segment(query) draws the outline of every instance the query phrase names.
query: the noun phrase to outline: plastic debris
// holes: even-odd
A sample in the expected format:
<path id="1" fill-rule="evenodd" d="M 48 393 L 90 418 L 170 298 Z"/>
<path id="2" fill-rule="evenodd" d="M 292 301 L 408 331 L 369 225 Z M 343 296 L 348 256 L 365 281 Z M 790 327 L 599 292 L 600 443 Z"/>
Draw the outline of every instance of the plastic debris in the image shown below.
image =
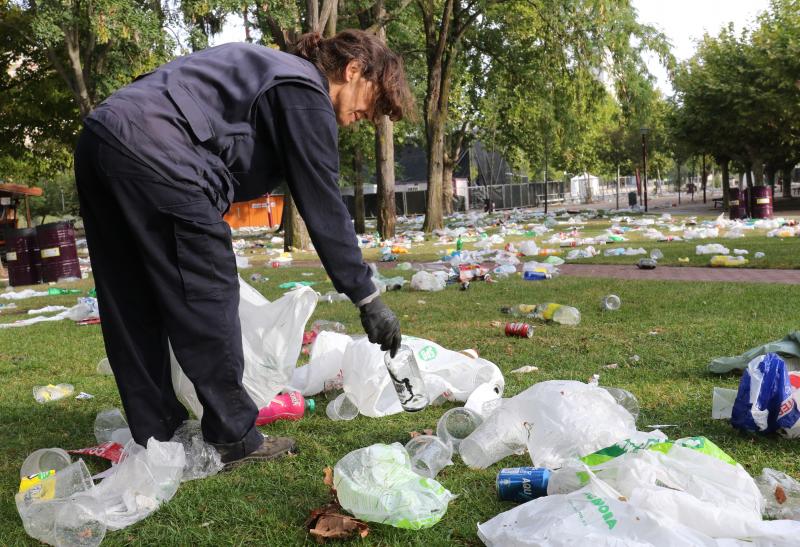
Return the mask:
<path id="1" fill-rule="evenodd" d="M 36 401 L 40 403 L 55 401 L 71 395 L 74 391 L 74 387 L 70 384 L 59 384 L 57 385 L 49 384 L 46 386 L 35 386 L 33 389 L 33 395 Z"/>

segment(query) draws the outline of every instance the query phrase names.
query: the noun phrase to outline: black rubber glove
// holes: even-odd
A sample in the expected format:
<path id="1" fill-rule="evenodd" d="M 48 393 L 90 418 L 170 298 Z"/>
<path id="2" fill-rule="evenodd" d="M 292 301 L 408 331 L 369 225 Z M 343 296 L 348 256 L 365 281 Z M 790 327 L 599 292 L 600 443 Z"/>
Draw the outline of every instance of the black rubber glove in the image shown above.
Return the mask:
<path id="1" fill-rule="evenodd" d="M 401 344 L 401 334 L 399 321 L 395 315 L 382 301 L 379 296 L 370 302 L 360 307 L 360 314 L 361 322 L 370 342 L 380 344 L 382 351 L 390 351 L 390 355 L 394 357 Z"/>

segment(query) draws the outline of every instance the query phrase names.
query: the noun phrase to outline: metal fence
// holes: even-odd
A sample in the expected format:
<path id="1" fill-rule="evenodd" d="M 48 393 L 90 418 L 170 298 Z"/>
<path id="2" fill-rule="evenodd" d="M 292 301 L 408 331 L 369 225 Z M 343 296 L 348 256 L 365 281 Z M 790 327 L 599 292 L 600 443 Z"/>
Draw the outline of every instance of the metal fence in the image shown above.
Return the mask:
<path id="1" fill-rule="evenodd" d="M 545 182 L 528 182 L 530 183 L 496 185 L 488 186 L 469 186 L 469 209 L 485 209 L 487 199 L 494 203 L 493 209 L 506 209 L 543 206 L 545 198 Z M 549 181 L 547 185 L 547 198 L 549 203 L 562 203 L 570 194 L 564 194 L 568 183 Z"/>

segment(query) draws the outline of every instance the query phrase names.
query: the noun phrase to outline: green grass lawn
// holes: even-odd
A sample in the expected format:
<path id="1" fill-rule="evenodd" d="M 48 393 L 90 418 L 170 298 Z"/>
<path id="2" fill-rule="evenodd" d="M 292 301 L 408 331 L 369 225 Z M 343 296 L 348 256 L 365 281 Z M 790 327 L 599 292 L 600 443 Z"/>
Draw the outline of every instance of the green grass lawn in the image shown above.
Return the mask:
<path id="1" fill-rule="evenodd" d="M 400 318 L 404 333 L 427 338 L 454 350 L 474 348 L 506 373 L 506 396 L 514 395 L 534 383 L 551 379 L 587 380 L 593 373 L 601 373 L 601 384 L 629 389 L 641 403 L 640 430 L 651 424 L 672 424 L 664 431 L 672 438 L 705 434 L 754 474 L 768 466 L 800 476 L 799 441 L 739 434 L 725 422 L 710 419 L 712 387 L 737 387 L 738 375 L 719 377 L 705 371 L 711 357 L 736 354 L 799 328 L 800 291 L 787 285 L 659 282 L 561 277 L 547 282 L 525 282 L 517 275 L 496 284 L 475 282 L 467 292 L 451 286 L 439 293 L 393 292 L 384 297 Z M 297 422 L 282 422 L 262 429 L 269 434 L 295 436 L 301 449 L 299 456 L 280 462 L 248 466 L 182 486 L 172 500 L 138 525 L 107 535 L 105 545 L 293 545 L 312 544 L 302 525 L 310 510 L 328 501 L 327 489 L 322 482 L 323 467 L 334 464 L 349 451 L 375 443 L 407 442 L 410 431 L 432 428 L 450 404 L 414 414 L 341 422 L 327 420 L 322 399 L 316 414 Z M 28 453 L 40 447 L 78 448 L 94 444 L 93 424 L 97 411 L 120 405 L 113 378 L 96 374 L 95 365 L 105 355 L 99 326 L 78 326 L 68 320 L 17 329 L 0 329 L 0 492 L 0 545 L 36 544 L 25 535 L 14 506 L 19 466 Z M 499 468 L 529 464 L 527 456 L 511 457 L 484 471 L 469 470 L 458 460 L 437 478 L 457 496 L 440 523 L 428 530 L 404 531 L 373 523 L 365 545 L 477 545 L 476 525 L 513 506 L 496 500 L 493 481 Z M 552 301 L 578 306 L 584 318 L 579 326 L 537 325 L 533 339 L 508 338 L 490 322 L 507 319 L 497 309 L 503 305 Z M 271 300 L 282 295 L 277 284 L 292 280 L 317 280 L 314 288 L 322 292 L 333 289 L 321 268 L 256 268 L 243 271 L 244 278 L 256 270 L 270 279 L 254 285 Z M 95 395 L 91 400 L 68 399 L 41 405 L 32 398 L 33 385 L 69 382 L 77 389 Z M 352 334 L 361 333 L 357 311 L 350 303 L 320 304 L 311 319 L 341 320 Z M 52 304 L 73 305 L 75 296 L 56 296 L 20 301 L 18 310 L 0 312 L 0 323 L 21 318 L 27 309 Z M 748 248 L 787 257 L 798 241 L 768 241 L 763 237 Z M 619 295 L 624 303 L 618 312 L 602 313 L 598 300 L 610 292 Z M 407 258 L 417 260 L 434 257 L 439 248 L 429 243 Z M 515 376 L 508 371 L 530 363 L 539 367 L 539 372 Z M 669 258 L 683 253 L 674 243 L 657 245 Z M 90 280 L 62 286 L 92 287 Z M 610 371 L 601 367 L 616 362 L 620 367 Z M 92 461 L 94 471 L 103 468 Z"/>

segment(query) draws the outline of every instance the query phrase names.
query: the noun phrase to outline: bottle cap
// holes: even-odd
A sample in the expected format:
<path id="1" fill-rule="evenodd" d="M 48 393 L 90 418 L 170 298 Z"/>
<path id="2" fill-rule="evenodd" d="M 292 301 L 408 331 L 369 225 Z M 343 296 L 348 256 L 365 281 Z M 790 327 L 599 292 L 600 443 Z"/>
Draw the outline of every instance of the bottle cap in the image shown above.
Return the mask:
<path id="1" fill-rule="evenodd" d="M 316 404 L 314 400 L 315 399 L 305 399 L 305 406 L 308 411 L 312 413 L 315 412 Z"/>

